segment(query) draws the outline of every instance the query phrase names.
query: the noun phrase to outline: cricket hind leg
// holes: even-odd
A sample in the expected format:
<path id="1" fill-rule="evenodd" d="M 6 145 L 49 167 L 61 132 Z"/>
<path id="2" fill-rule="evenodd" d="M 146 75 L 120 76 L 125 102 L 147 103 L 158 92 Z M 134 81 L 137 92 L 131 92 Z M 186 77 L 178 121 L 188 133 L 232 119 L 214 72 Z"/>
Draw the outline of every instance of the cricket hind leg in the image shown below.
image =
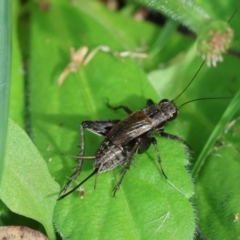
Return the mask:
<path id="1" fill-rule="evenodd" d="M 90 131 L 94 133 L 102 136 L 106 136 L 113 126 L 119 122 L 119 120 L 106 120 L 104 121 L 84 121 L 80 126 L 80 136 L 81 140 L 79 157 L 77 166 L 75 171 L 69 178 L 63 189 L 61 190 L 60 194 L 61 194 L 67 191 L 67 190 L 73 181 L 74 182 L 81 172 L 84 158 L 85 144 L 85 140 L 84 129 L 88 129 Z M 94 159 L 94 156 L 91 158 Z"/>
<path id="2" fill-rule="evenodd" d="M 80 158 L 84 156 L 85 146 L 85 144 L 84 129 L 83 122 L 80 126 L 80 134 L 81 138 L 80 151 L 79 155 L 78 164 L 75 171 L 69 178 L 63 189 L 61 190 L 59 195 L 60 195 L 65 192 L 66 192 L 71 183 L 76 179 L 81 172 L 82 167 L 83 163 L 83 158 Z"/>
<path id="3" fill-rule="evenodd" d="M 154 146 L 157 157 L 158 162 L 160 166 L 163 176 L 167 179 L 167 177 L 163 169 L 159 152 L 156 139 L 153 137 L 151 133 L 149 133 L 144 136 L 137 138 L 135 143 L 130 153 L 130 155 L 126 161 L 125 165 L 124 166 L 122 170 L 121 168 L 121 175 L 120 179 L 117 184 L 113 190 L 113 197 L 114 197 L 121 184 L 126 173 L 129 169 L 131 165 L 133 158 L 134 153 L 138 153 L 141 154 L 147 151 L 151 144 Z"/>
<path id="4" fill-rule="evenodd" d="M 75 187 L 66 193 L 60 196 L 59 197 L 57 200 L 57 201 L 61 200 L 69 195 L 77 189 L 82 185 L 89 179 L 94 175 L 98 173 L 99 171 L 98 169 L 94 169 L 94 171 L 87 177 Z"/>
<path id="5" fill-rule="evenodd" d="M 120 172 L 121 176 L 119 180 L 113 190 L 113 196 L 114 198 L 118 189 L 119 189 L 124 178 L 131 165 L 133 158 L 133 156 L 136 152 L 141 142 L 141 139 L 139 138 L 137 138 L 134 145 L 131 150 L 129 154 L 129 156 L 126 161 L 123 168 L 122 168 Z"/>
<path id="6" fill-rule="evenodd" d="M 60 195 L 65 192 L 66 192 L 69 187 L 74 180 L 75 182 L 75 180 L 81 172 L 82 165 L 83 161 L 83 159 L 80 159 L 78 162 L 78 164 L 74 173 L 69 177 L 67 182 L 64 187 L 60 192 L 59 195 Z"/>

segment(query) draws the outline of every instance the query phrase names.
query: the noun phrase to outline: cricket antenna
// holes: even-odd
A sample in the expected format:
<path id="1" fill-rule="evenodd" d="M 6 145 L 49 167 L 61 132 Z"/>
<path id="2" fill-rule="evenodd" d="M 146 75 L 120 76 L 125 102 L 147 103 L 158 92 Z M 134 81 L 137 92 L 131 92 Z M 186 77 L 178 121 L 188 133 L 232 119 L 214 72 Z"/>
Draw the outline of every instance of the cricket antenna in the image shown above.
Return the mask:
<path id="1" fill-rule="evenodd" d="M 228 23 L 230 23 L 232 19 L 235 15 L 239 9 L 240 7 L 240 1 L 237 7 L 228 21 Z"/>
<path id="2" fill-rule="evenodd" d="M 64 198 L 73 192 L 77 189 L 90 178 L 98 172 L 98 168 L 96 168 L 90 175 L 81 182 L 75 187 L 69 191 L 58 198 L 57 201 L 58 201 Z"/>
<path id="3" fill-rule="evenodd" d="M 201 64 L 197 71 L 191 80 L 187 85 L 182 91 L 179 95 L 177 95 L 173 101 L 174 101 L 182 95 L 188 88 L 194 80 L 202 68 L 205 62 L 205 59 Z M 229 20 L 228 21 L 229 24 L 239 9 L 240 7 L 240 3 L 239 3 L 233 14 L 231 16 Z M 195 99 L 198 100 L 204 100 L 202 99 Z M 209 99 L 211 98 L 206 98 Z M 193 99 L 192 101 L 194 101 Z"/>
<path id="4" fill-rule="evenodd" d="M 172 101 L 174 101 L 182 95 L 188 88 L 194 80 L 202 68 L 205 62 L 205 59 L 201 64 L 197 71 L 191 80 L 183 90 L 184 91 L 180 92 L 179 96 L 178 94 L 177 97 Z"/>
<path id="5" fill-rule="evenodd" d="M 232 97 L 208 97 L 204 98 L 200 98 L 191 100 L 184 103 L 177 108 L 179 109 L 185 105 L 192 102 L 196 101 L 205 100 L 214 100 L 225 99 L 229 99 Z"/>

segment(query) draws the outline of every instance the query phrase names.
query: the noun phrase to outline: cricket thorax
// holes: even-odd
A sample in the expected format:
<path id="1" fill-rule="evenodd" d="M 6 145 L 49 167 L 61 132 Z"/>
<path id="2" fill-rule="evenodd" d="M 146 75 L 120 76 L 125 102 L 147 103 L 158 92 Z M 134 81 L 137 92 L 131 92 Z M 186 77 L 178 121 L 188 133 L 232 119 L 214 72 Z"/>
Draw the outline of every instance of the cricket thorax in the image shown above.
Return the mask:
<path id="1" fill-rule="evenodd" d="M 156 104 L 144 109 L 145 110 L 143 110 L 146 115 L 151 123 L 151 124 L 153 128 L 158 127 L 158 126 L 163 124 L 176 118 L 178 114 L 178 110 L 176 106 L 173 101 L 170 101 L 166 99 L 164 99 L 158 104 Z"/>

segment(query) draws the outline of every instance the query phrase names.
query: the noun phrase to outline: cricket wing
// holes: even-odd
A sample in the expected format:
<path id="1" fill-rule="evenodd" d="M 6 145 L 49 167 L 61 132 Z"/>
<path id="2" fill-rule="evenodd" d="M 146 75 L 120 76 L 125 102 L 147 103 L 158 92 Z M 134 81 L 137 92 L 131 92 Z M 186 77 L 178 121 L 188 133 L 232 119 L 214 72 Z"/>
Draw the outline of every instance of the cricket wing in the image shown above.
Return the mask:
<path id="1" fill-rule="evenodd" d="M 128 143 L 132 140 L 145 133 L 151 130 L 152 128 L 151 122 L 147 116 L 141 111 L 138 111 L 131 114 L 127 117 L 115 125 L 107 135 L 107 138 L 111 140 L 114 144 L 123 146 L 124 145 Z"/>

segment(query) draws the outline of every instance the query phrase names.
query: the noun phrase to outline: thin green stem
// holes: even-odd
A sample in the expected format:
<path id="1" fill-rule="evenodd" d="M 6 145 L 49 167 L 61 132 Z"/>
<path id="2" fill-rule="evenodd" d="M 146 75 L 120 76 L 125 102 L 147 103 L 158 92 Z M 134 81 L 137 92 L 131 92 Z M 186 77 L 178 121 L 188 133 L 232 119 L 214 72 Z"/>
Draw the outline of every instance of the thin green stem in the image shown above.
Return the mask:
<path id="1" fill-rule="evenodd" d="M 240 91 L 239 91 L 232 100 L 228 107 L 219 121 L 219 122 L 216 126 L 204 147 L 195 164 L 192 170 L 192 176 L 195 178 L 197 178 L 197 176 L 202 166 L 203 166 L 210 151 L 212 149 L 218 138 L 227 124 L 227 123 L 231 121 L 232 117 L 236 114 L 237 111 L 239 111 L 239 107 Z"/>
<path id="2" fill-rule="evenodd" d="M 0 179 L 1 179 L 3 167 L 6 139 L 7 127 L 8 113 L 9 99 L 10 79 L 10 75 L 11 53 L 11 0 L 0 0 L 0 30 L 1 34 L 0 39 L 0 113 L 1 111 L 0 118 Z"/>

